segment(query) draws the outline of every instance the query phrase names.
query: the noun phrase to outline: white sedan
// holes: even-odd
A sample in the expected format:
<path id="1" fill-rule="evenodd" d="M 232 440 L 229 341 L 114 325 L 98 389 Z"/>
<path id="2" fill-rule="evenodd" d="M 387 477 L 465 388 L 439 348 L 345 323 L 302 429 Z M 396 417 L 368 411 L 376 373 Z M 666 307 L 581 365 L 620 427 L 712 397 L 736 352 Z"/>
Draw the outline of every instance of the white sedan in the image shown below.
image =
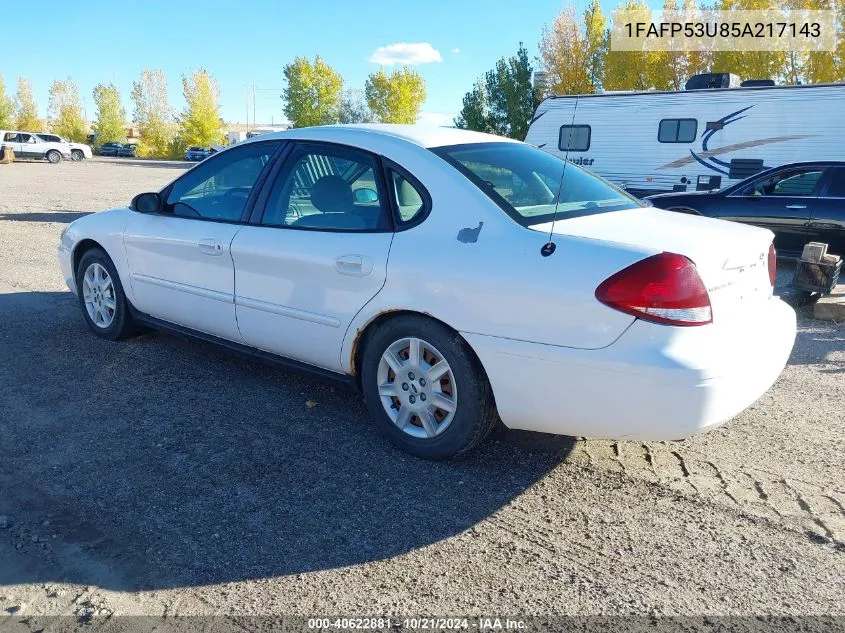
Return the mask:
<path id="1" fill-rule="evenodd" d="M 499 418 L 510 428 L 589 437 L 644 440 L 676 440 L 719 425 L 749 406 L 773 384 L 785 365 L 795 339 L 795 312 L 773 294 L 775 260 L 771 231 L 650 208 L 588 172 L 526 144 L 488 135 L 446 128 L 383 125 L 314 127 L 260 136 L 213 155 L 158 192 L 137 195 L 129 206 L 75 220 L 62 234 L 59 255 L 66 283 L 78 296 L 84 318 L 92 332 L 106 339 L 125 339 L 140 325 L 187 333 L 257 357 L 340 379 L 360 388 L 378 427 L 398 446 L 423 458 L 440 459 L 465 453 L 482 441 Z"/>

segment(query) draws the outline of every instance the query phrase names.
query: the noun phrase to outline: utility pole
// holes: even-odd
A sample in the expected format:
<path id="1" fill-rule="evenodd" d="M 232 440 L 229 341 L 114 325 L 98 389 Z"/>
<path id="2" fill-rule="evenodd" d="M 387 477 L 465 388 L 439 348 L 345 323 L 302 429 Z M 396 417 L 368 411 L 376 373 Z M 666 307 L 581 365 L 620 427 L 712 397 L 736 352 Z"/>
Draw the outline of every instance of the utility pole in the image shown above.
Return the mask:
<path id="1" fill-rule="evenodd" d="M 246 123 L 247 133 L 249 130 L 249 87 L 247 84 L 246 89 L 247 87 L 246 94 Z"/>
<path id="2" fill-rule="evenodd" d="M 256 92 L 255 85 L 253 82 L 252 86 L 253 92 L 253 125 L 257 125 L 256 112 L 255 99 L 256 101 Z"/>

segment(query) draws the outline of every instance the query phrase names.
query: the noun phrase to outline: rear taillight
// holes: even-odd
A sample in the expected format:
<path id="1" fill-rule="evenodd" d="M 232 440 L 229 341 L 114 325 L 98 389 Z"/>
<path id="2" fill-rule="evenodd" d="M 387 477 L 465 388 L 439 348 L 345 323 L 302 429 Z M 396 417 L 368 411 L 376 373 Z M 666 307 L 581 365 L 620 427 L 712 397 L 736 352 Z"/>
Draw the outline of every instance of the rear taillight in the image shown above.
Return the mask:
<path id="1" fill-rule="evenodd" d="M 597 299 L 610 307 L 648 321 L 664 324 L 683 326 L 705 325 L 712 322 L 712 310 L 708 293 L 693 263 L 687 258 L 677 254 L 664 252 L 644 259 L 611 276 L 599 285 L 595 293 Z"/>
<path id="2" fill-rule="evenodd" d="M 771 286 L 774 287 L 776 279 L 777 269 L 776 252 L 775 248 L 773 244 L 771 244 L 769 249 L 768 256 L 768 270 L 770 282 Z"/>

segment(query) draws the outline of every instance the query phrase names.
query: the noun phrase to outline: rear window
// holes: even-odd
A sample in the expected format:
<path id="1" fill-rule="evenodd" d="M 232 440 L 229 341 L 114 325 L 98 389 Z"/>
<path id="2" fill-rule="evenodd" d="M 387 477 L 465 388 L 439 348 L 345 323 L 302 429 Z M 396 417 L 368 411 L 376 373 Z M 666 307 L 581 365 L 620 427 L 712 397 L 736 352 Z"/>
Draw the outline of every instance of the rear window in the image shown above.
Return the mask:
<path id="1" fill-rule="evenodd" d="M 602 179 L 581 169 L 577 166 L 532 146 L 519 143 L 480 143 L 440 147 L 432 150 L 464 174 L 515 220 L 525 226 L 545 223 L 552 220 L 643 206 L 639 201 Z"/>

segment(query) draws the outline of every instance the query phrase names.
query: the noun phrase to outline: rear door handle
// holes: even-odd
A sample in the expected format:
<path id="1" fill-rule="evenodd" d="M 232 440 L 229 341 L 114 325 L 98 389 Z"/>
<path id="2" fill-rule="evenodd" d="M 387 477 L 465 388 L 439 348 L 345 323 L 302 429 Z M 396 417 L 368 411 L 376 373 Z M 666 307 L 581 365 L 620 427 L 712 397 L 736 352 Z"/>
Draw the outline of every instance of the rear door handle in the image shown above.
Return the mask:
<path id="1" fill-rule="evenodd" d="M 212 256 L 218 256 L 222 254 L 222 244 L 217 240 L 212 238 L 200 239 L 198 245 L 200 251 L 204 254 Z"/>
<path id="2" fill-rule="evenodd" d="M 368 257 L 360 255 L 345 255 L 338 257 L 335 261 L 335 267 L 338 272 L 342 274 L 354 276 L 366 276 L 372 271 L 373 267 L 372 260 Z"/>
<path id="3" fill-rule="evenodd" d="M 802 209 L 806 209 L 808 207 L 805 205 L 794 204 L 792 205 L 788 205 L 787 204 L 786 209 L 798 210 Z"/>

